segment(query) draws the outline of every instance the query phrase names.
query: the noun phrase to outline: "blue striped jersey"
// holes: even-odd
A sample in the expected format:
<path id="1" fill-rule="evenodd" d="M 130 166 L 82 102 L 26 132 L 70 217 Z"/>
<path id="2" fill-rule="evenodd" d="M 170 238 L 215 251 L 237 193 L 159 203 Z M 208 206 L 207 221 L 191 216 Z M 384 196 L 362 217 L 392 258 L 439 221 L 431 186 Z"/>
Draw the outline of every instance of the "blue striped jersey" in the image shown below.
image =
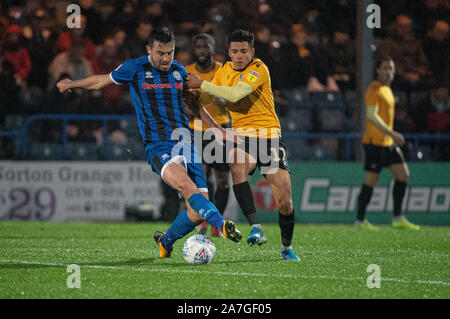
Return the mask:
<path id="1" fill-rule="evenodd" d="M 183 101 L 183 87 L 188 75 L 186 70 L 182 64 L 174 59 L 168 71 L 161 71 L 153 67 L 150 62 L 150 56 L 144 56 L 138 58 L 126 61 L 110 73 L 110 77 L 115 84 L 129 84 L 129 90 L 136 112 L 140 133 L 145 144 L 157 141 L 178 140 L 191 138 L 192 133 L 189 127 L 188 120 Z M 179 137 L 180 133 L 180 129 L 183 130 L 182 137 Z"/>

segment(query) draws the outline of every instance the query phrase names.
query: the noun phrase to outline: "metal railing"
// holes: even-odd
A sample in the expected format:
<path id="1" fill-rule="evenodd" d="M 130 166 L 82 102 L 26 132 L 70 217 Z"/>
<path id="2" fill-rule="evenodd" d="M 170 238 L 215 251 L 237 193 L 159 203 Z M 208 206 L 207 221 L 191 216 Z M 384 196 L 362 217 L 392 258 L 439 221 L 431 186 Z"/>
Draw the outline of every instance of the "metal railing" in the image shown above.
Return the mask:
<path id="1" fill-rule="evenodd" d="M 69 121 L 101 121 L 103 128 L 103 142 L 102 151 L 104 155 L 107 144 L 109 121 L 132 120 L 136 119 L 136 115 L 125 115 L 93 114 L 89 115 L 81 114 L 38 114 L 28 117 L 25 121 L 21 132 L 22 144 L 22 148 L 21 152 L 22 158 L 25 158 L 28 147 L 28 131 L 32 122 L 40 120 L 62 120 L 62 138 L 61 142 L 62 146 L 61 150 L 63 159 L 66 155 L 68 138 L 66 127 Z"/>
<path id="2" fill-rule="evenodd" d="M 89 115 L 81 114 L 37 114 L 26 118 L 23 124 L 21 131 L 0 131 L 0 137 L 12 137 L 21 139 L 21 158 L 28 158 L 27 150 L 29 149 L 30 139 L 29 133 L 31 124 L 36 121 L 57 120 L 62 122 L 61 154 L 64 159 L 67 151 L 68 137 L 66 127 L 70 121 L 98 121 L 102 122 L 103 130 L 103 138 L 101 151 L 104 155 L 108 141 L 108 129 L 110 121 L 136 120 L 136 116 L 131 114 L 127 115 L 93 114 Z M 344 160 L 352 160 L 352 142 L 362 139 L 362 134 L 357 132 L 341 133 L 330 133 L 332 132 L 322 133 L 292 132 L 283 132 L 283 136 L 286 140 L 291 139 L 335 139 L 344 141 Z M 416 152 L 420 149 L 420 142 L 424 140 L 450 140 L 450 134 L 404 134 L 405 139 L 412 141 L 413 145 L 413 151 Z"/>

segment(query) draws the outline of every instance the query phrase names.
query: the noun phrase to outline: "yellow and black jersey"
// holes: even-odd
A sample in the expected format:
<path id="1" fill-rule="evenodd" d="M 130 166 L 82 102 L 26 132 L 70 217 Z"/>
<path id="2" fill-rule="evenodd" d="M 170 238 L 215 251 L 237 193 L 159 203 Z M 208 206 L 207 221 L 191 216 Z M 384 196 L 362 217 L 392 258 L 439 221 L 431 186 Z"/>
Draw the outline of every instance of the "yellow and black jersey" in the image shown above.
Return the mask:
<path id="1" fill-rule="evenodd" d="M 227 110 L 224 106 L 220 106 L 212 104 L 204 106 L 207 111 L 216 122 L 220 125 L 224 125 L 230 122 L 230 117 Z M 208 81 L 212 80 L 216 72 L 222 65 L 221 63 L 215 62 L 215 65 L 213 69 L 206 73 L 200 72 L 196 67 L 196 62 L 186 67 L 187 72 L 196 74 L 202 79 Z M 191 129 L 194 129 L 194 120 L 201 120 L 196 117 L 188 122 Z M 202 130 L 205 131 L 209 127 L 204 123 L 202 123 Z"/>
<path id="2" fill-rule="evenodd" d="M 378 81 L 373 81 L 370 85 L 366 92 L 365 101 L 366 107 L 378 107 L 378 114 L 385 123 L 391 130 L 393 129 L 395 106 L 395 100 L 391 88 L 387 85 L 385 85 Z M 366 121 L 366 127 L 362 142 L 365 144 L 372 144 L 380 146 L 391 146 L 393 143 L 393 139 L 389 136 L 381 131 L 373 124 L 369 121 Z"/>
<path id="3" fill-rule="evenodd" d="M 226 62 L 216 73 L 211 83 L 220 86 L 234 86 L 240 81 L 248 84 L 255 90 L 237 102 L 234 103 L 227 101 L 225 105 L 230 113 L 233 128 L 240 134 L 251 137 L 276 138 L 280 137 L 281 130 L 279 120 L 276 114 L 274 106 L 274 99 L 271 87 L 271 81 L 269 71 L 266 65 L 259 59 L 255 59 L 243 70 L 238 71 L 233 69 L 232 62 Z"/>

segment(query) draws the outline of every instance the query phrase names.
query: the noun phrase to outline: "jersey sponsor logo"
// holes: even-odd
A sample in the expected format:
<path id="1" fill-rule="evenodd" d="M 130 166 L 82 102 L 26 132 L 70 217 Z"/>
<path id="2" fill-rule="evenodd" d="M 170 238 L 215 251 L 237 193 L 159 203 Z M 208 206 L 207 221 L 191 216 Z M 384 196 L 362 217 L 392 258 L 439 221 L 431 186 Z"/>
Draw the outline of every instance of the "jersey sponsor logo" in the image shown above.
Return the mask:
<path id="1" fill-rule="evenodd" d="M 180 81 L 182 80 L 182 77 L 179 71 L 175 71 L 174 70 L 173 75 L 175 79 L 175 80 Z"/>
<path id="2" fill-rule="evenodd" d="M 257 80 L 259 77 L 259 73 L 255 71 L 251 70 L 248 75 L 247 77 L 247 81 L 252 83 L 257 81 Z"/>
<path id="3" fill-rule="evenodd" d="M 168 83 L 164 84 L 155 84 L 143 83 L 142 86 L 142 88 L 146 90 L 162 88 L 161 89 L 167 88 L 171 88 L 173 87 L 172 84 Z M 175 86 L 178 89 L 183 89 L 183 83 L 175 83 L 174 87 Z"/>

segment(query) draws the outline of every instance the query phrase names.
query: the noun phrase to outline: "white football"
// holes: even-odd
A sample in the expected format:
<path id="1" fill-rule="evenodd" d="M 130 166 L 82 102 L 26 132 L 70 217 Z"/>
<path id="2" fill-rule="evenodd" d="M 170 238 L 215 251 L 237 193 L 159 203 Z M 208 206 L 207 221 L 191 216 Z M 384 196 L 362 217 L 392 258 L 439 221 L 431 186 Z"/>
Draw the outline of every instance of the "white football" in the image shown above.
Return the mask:
<path id="1" fill-rule="evenodd" d="M 215 255 L 216 249 L 214 242 L 208 237 L 200 234 L 196 234 L 188 238 L 185 242 L 183 248 L 183 256 L 186 261 L 191 264 L 203 264 L 210 263 L 213 259 Z"/>

